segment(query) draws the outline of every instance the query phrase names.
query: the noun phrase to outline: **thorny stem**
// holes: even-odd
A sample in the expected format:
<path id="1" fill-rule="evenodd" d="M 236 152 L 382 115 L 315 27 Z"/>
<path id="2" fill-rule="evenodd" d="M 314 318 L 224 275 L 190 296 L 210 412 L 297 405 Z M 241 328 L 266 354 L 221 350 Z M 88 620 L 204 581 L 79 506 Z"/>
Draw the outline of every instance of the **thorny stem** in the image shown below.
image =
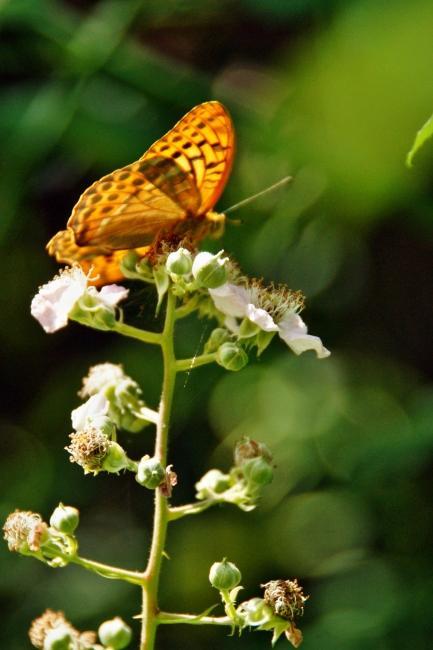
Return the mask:
<path id="1" fill-rule="evenodd" d="M 154 646 L 157 626 L 158 604 L 157 598 L 161 566 L 169 517 L 169 511 L 167 501 L 161 490 L 157 489 L 155 493 L 155 508 L 152 541 L 148 562 L 144 575 L 142 611 L 142 628 L 140 646 L 140 650 L 153 650 Z M 164 330 L 161 335 L 160 342 L 162 349 L 164 368 L 163 384 L 157 426 L 154 455 L 164 467 L 167 463 L 168 431 L 177 369 L 173 338 L 175 318 L 175 297 L 168 291 Z"/>

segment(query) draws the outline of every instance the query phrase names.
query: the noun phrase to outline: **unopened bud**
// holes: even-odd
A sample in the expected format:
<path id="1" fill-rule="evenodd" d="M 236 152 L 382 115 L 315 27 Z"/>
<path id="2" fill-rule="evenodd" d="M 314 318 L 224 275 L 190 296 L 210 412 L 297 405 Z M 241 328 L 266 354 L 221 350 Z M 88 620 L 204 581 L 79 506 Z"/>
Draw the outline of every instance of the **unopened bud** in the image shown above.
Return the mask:
<path id="1" fill-rule="evenodd" d="M 69 535 L 73 534 L 79 523 L 79 510 L 70 506 L 66 506 L 61 503 L 53 512 L 50 518 L 50 525 L 58 531 Z"/>
<path id="2" fill-rule="evenodd" d="M 220 346 L 229 340 L 230 336 L 229 332 L 224 328 L 215 328 L 211 333 L 205 345 L 205 353 L 211 353 L 216 352 Z"/>
<path id="3" fill-rule="evenodd" d="M 209 289 L 214 289 L 224 284 L 227 280 L 227 274 L 226 263 L 229 258 L 222 258 L 223 251 L 221 251 L 215 255 L 208 252 L 202 252 L 196 255 L 192 267 L 192 273 L 196 281 L 202 286 Z"/>
<path id="4" fill-rule="evenodd" d="M 260 486 L 268 485 L 273 479 L 273 470 L 271 465 L 263 457 L 259 457 L 246 461 L 242 466 L 242 470 L 244 475 L 248 482 Z"/>
<path id="5" fill-rule="evenodd" d="M 156 489 L 166 478 L 166 473 L 164 468 L 158 459 L 149 457 L 147 454 L 139 462 L 136 475 L 137 482 L 149 489 Z"/>
<path id="6" fill-rule="evenodd" d="M 228 475 L 224 474 L 219 469 L 210 469 L 195 485 L 197 492 L 197 498 L 201 499 L 210 498 L 218 494 L 221 494 L 227 490 L 230 486 L 230 480 Z"/>
<path id="7" fill-rule="evenodd" d="M 235 588 L 239 583 L 241 579 L 241 574 L 236 565 L 228 561 L 224 558 L 222 562 L 215 562 L 211 567 L 209 574 L 209 581 L 213 587 L 221 591 L 229 591 Z"/>
<path id="8" fill-rule="evenodd" d="M 119 617 L 112 618 L 114 619 L 106 621 L 99 626 L 98 633 L 99 637 L 104 646 L 111 648 L 113 650 L 121 650 L 127 646 L 130 642 L 132 637 L 132 632 L 130 627 Z"/>
<path id="9" fill-rule="evenodd" d="M 169 254 L 166 261 L 166 268 L 168 272 L 173 274 L 180 275 L 186 275 L 190 273 L 192 268 L 192 257 L 190 251 L 182 247 L 177 250 Z"/>
<path id="10" fill-rule="evenodd" d="M 226 369 L 232 371 L 239 371 L 247 365 L 248 361 L 248 357 L 243 348 L 234 343 L 227 342 L 220 346 L 217 352 L 216 359 L 217 363 Z"/>

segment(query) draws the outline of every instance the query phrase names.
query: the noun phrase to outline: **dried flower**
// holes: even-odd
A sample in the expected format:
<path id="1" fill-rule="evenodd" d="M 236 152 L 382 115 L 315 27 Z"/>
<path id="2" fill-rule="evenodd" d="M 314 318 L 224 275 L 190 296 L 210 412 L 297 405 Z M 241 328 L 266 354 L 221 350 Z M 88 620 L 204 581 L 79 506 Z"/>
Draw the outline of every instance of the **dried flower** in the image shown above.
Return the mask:
<path id="1" fill-rule="evenodd" d="M 44 648 L 44 644 L 47 634 L 53 630 L 62 628 L 68 630 L 74 638 L 78 638 L 79 634 L 77 630 L 69 623 L 65 617 L 63 612 L 59 611 L 56 612 L 48 608 L 43 614 L 32 622 L 29 632 L 30 641 L 34 647 L 41 649 Z"/>
<path id="2" fill-rule="evenodd" d="M 23 511 L 17 510 L 8 516 L 3 527 L 4 537 L 8 544 L 9 550 L 13 551 L 24 552 L 28 551 L 35 552 L 39 552 L 42 542 L 47 538 L 47 525 L 39 514 L 28 511 Z"/>
<path id="3" fill-rule="evenodd" d="M 70 434 L 71 443 L 66 449 L 70 455 L 70 461 L 78 464 L 84 469 L 85 473 L 94 473 L 95 475 L 102 470 L 103 461 L 107 455 L 109 447 L 109 441 L 106 435 L 96 428 L 90 426 L 83 430 Z"/>
<path id="4" fill-rule="evenodd" d="M 284 580 L 280 579 L 271 581 L 260 586 L 265 587 L 264 598 L 265 602 L 270 605 L 275 614 L 293 622 L 295 618 L 303 615 L 304 611 L 304 604 L 309 596 L 304 596 L 302 588 L 298 583 L 296 579 L 292 580 Z"/>

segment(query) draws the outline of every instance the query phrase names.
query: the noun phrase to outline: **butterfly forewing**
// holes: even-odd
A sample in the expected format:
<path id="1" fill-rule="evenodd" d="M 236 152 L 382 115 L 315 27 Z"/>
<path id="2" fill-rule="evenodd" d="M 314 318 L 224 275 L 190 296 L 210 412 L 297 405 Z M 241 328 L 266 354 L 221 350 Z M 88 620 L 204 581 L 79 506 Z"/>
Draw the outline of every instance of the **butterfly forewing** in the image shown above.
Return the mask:
<path id="1" fill-rule="evenodd" d="M 197 210 L 200 198 L 197 189 L 188 174 L 173 161 L 160 156 L 153 156 L 129 165 L 106 176 L 93 184 L 80 198 L 68 222 L 68 226 L 74 231 L 77 245 L 97 246 L 104 245 L 112 249 L 124 249 L 143 245 L 151 242 L 159 231 L 168 225 L 183 219 L 189 213 Z"/>
<path id="2" fill-rule="evenodd" d="M 142 160 L 151 155 L 160 155 L 175 160 L 180 167 L 192 176 L 201 196 L 200 205 L 197 215 L 203 215 L 214 207 L 224 188 L 231 169 L 234 155 L 234 131 L 231 119 L 223 105 L 215 101 L 211 101 L 198 105 L 189 112 L 165 135 L 151 146 L 143 156 Z"/>
<path id="3" fill-rule="evenodd" d="M 99 285 L 122 278 L 118 265 L 126 251 L 134 249 L 142 256 L 166 239 L 172 243 L 184 238 L 195 244 L 206 235 L 216 215 L 205 215 L 211 211 L 222 192 L 231 169 L 234 153 L 234 132 L 230 116 L 219 102 L 212 101 L 201 104 L 190 111 L 164 136 L 149 148 L 138 161 L 105 176 L 91 185 L 82 195 L 75 206 L 67 224 L 68 229 L 57 234 L 48 244 L 48 252 L 59 261 L 70 263 L 79 262 L 86 272 L 92 266 L 100 276 Z"/>

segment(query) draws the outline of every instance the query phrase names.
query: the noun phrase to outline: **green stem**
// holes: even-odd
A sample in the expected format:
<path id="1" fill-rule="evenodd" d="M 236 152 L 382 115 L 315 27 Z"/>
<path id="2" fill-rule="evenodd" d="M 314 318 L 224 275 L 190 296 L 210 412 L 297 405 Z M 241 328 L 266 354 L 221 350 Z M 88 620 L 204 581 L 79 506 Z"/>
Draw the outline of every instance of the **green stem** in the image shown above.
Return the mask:
<path id="1" fill-rule="evenodd" d="M 197 356 L 187 359 L 181 359 L 176 361 L 176 370 L 179 372 L 192 370 L 200 366 L 215 362 L 216 358 L 216 353 L 210 353 Z"/>
<path id="2" fill-rule="evenodd" d="M 158 602 L 157 598 L 161 566 L 169 517 L 169 511 L 167 501 L 161 490 L 157 489 L 155 493 L 155 509 L 152 540 L 148 562 L 144 575 L 146 581 L 143 587 L 142 620 L 142 629 L 140 645 L 140 650 L 153 650 L 154 646 L 157 626 Z M 154 456 L 166 467 L 167 461 L 168 431 L 177 369 L 174 348 L 175 296 L 168 291 L 164 330 L 161 337 L 161 343 L 164 366 L 164 374 L 156 436 Z"/>
<path id="3" fill-rule="evenodd" d="M 105 578 L 122 580 L 134 584 L 142 586 L 144 581 L 143 574 L 138 572 L 130 571 L 91 560 L 77 556 L 70 558 L 70 561 Z"/>
<path id="4" fill-rule="evenodd" d="M 158 624 L 177 624 L 182 623 L 194 625 L 200 625 L 205 624 L 209 625 L 232 626 L 233 622 L 228 616 L 222 617 L 203 616 L 197 615 L 163 612 L 159 612 L 158 617 Z"/>
<path id="5" fill-rule="evenodd" d="M 194 502 L 196 503 L 186 504 L 181 506 L 171 507 L 169 509 L 169 521 L 174 521 L 188 515 L 198 514 L 217 504 L 219 502 L 214 499 L 205 499 L 205 500 Z"/>
<path id="6" fill-rule="evenodd" d="M 132 338 L 137 339 L 143 342 L 157 345 L 162 344 L 162 340 L 163 334 L 151 332 L 134 327 L 121 322 L 117 321 L 112 331 L 114 331 L 124 336 Z"/>
<path id="7" fill-rule="evenodd" d="M 180 319 L 184 318 L 192 313 L 197 309 L 199 302 L 199 296 L 195 295 L 192 299 L 191 297 L 186 304 L 179 307 L 175 310 L 176 319 Z"/>

